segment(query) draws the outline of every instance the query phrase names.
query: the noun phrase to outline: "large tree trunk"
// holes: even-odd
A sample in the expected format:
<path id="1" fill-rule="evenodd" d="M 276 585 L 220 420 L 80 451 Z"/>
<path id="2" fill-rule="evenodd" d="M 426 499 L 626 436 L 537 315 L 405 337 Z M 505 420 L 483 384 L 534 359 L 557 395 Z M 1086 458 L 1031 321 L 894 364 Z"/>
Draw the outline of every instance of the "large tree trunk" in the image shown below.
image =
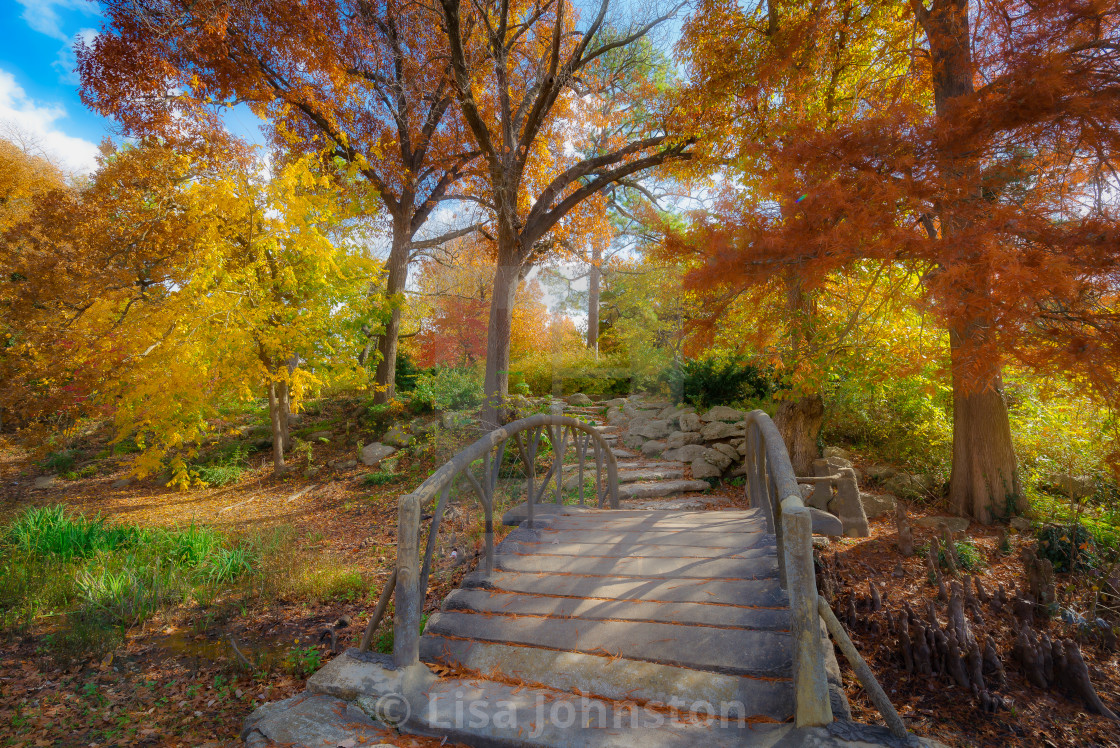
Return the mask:
<path id="1" fill-rule="evenodd" d="M 799 476 L 813 475 L 812 464 L 818 455 L 818 442 L 824 415 L 824 405 L 822 397 L 818 394 L 813 394 L 794 399 L 783 400 L 779 403 L 774 421 L 785 442 L 794 471 Z"/>
<path id="2" fill-rule="evenodd" d="M 487 336 L 487 353 L 484 383 L 485 402 L 482 415 L 485 426 L 497 427 L 505 420 L 502 404 L 508 392 L 508 380 L 510 357 L 510 342 L 512 326 L 512 316 L 521 273 L 519 265 L 512 261 L 500 261 L 495 268 Z"/>
<path id="3" fill-rule="evenodd" d="M 978 376 L 970 359 L 963 360 L 962 349 L 968 344 L 968 329 L 950 331 L 953 395 L 953 454 L 950 484 L 950 499 L 953 510 L 961 516 L 969 516 L 982 523 L 989 523 L 996 517 L 1005 516 L 1021 495 L 1017 461 L 1012 441 L 1008 412 L 1002 391 L 1002 378 L 999 363 L 993 363 L 985 367 L 986 371 Z"/>
<path id="4" fill-rule="evenodd" d="M 384 331 L 379 338 L 378 349 L 380 355 L 375 374 L 375 384 L 374 403 L 386 403 L 395 396 L 395 374 L 404 291 L 408 273 L 409 247 L 411 242 L 410 222 L 402 219 L 394 219 L 392 244 L 387 264 L 387 274 L 385 292 L 386 301 L 391 305 L 391 313 Z"/>
<path id="5" fill-rule="evenodd" d="M 592 251 L 592 259 L 589 277 L 589 283 L 587 335 L 587 346 L 594 351 L 598 357 L 600 287 L 601 271 L 600 265 L 602 260 L 601 252 L 597 244 Z"/>
<path id="6" fill-rule="evenodd" d="M 950 330 L 954 419 L 953 428 L 953 458 L 949 501 L 956 512 L 985 523 L 1005 513 L 1009 497 L 1018 495 L 1020 487 L 1007 407 L 1002 394 L 1002 377 L 998 354 L 977 353 L 983 343 L 989 342 L 994 332 L 982 313 L 972 313 Z M 974 94 L 968 0 L 936 0 L 928 15 L 918 14 L 928 37 L 933 67 L 935 109 L 938 120 L 948 126 L 960 98 Z M 981 199 L 978 166 L 967 152 L 967 146 L 958 146 L 950 140 L 942 145 L 938 165 L 945 196 L 939 209 L 941 242 L 969 233 L 969 214 Z M 972 303 L 987 292 L 988 276 L 977 266 L 970 289 L 961 289 L 961 304 Z M 977 356 L 987 357 L 978 362 Z"/>

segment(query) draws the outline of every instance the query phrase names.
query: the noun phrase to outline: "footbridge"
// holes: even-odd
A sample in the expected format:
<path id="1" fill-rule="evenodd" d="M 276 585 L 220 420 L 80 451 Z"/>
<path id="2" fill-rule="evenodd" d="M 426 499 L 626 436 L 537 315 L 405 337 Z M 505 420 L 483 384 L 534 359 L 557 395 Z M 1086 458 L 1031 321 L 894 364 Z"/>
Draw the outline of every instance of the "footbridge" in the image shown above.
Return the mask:
<path id="1" fill-rule="evenodd" d="M 345 725 L 332 727 L 343 737 L 370 724 L 471 745 L 548 746 L 743 746 L 880 744 L 917 745 L 816 587 L 812 540 L 815 510 L 807 509 L 779 432 L 764 411 L 750 412 L 745 430 L 744 509 L 692 508 L 678 493 L 696 488 L 683 466 L 644 460 L 622 448 L 595 407 L 528 416 L 484 435 L 399 500 L 397 563 L 359 648 L 348 650 L 313 676 L 302 701 L 264 707 L 247 722 L 245 741 L 300 742 L 285 726 L 298 714 L 305 724 L 331 698 Z M 450 506 L 467 498 L 481 505 L 479 564 L 433 612 L 425 608 L 430 580 L 441 555 L 441 528 Z M 852 724 L 832 643 L 838 646 L 882 714 L 887 728 Z M 374 630 L 391 608 L 394 633 L 392 655 L 368 652 Z M 508 505 L 512 479 L 525 499 L 498 515 Z"/>

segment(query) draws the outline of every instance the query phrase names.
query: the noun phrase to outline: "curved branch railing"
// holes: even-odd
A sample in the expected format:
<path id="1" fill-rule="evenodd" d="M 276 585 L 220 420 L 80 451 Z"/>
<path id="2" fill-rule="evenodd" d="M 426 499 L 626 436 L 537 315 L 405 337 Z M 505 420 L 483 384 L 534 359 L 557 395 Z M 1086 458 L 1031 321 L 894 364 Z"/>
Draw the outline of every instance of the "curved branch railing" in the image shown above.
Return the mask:
<path id="1" fill-rule="evenodd" d="M 755 410 L 747 416 L 745 468 L 747 490 L 751 505 L 764 511 L 768 531 L 776 535 L 780 581 L 790 599 L 795 709 L 795 722 L 798 727 L 827 725 L 833 718 L 824 661 L 824 648 L 820 619 L 852 665 L 861 683 L 884 718 L 892 734 L 902 739 L 907 733 L 905 725 L 824 599 L 817 592 L 812 543 L 812 516 L 805 504 L 783 438 L 765 411 Z"/>
<path id="2" fill-rule="evenodd" d="M 748 414 L 746 430 L 746 454 L 744 458 L 747 492 L 752 506 L 761 509 L 765 517 L 768 531 L 776 535 L 780 583 L 789 595 L 793 644 L 793 676 L 795 703 L 795 722 L 798 727 L 827 725 L 833 718 L 824 663 L 825 659 L 819 620 L 818 601 L 812 544 L 812 517 L 802 498 L 784 441 L 771 419 L 764 411 L 756 410 Z"/>
<path id="3" fill-rule="evenodd" d="M 567 486 L 564 477 L 565 468 L 575 468 L 577 480 L 576 490 L 579 506 L 585 505 L 585 464 L 590 456 L 595 462 L 595 504 L 618 509 L 618 465 L 608 443 L 593 425 L 559 414 L 538 414 L 511 423 L 492 431 L 464 449 L 438 469 L 413 492 L 400 497 L 397 548 L 397 567 L 391 579 L 395 584 L 396 602 L 394 613 L 394 661 L 399 668 L 419 663 L 419 644 L 422 607 L 426 598 L 433 556 L 441 521 L 455 481 L 462 476 L 483 506 L 485 524 L 482 569 L 488 577 L 494 570 L 494 498 L 508 446 L 513 442 L 525 468 L 527 516 L 528 526 L 533 527 L 536 505 L 542 501 L 551 481 L 555 485 L 554 504 L 562 504 Z M 537 483 L 535 466 L 543 437 L 548 434 L 553 453 L 551 465 L 541 481 Z M 419 538 L 422 513 L 435 501 L 424 555 L 421 561 Z M 569 443 L 575 451 L 575 465 L 564 465 L 564 455 Z M 368 641 L 377 622 L 372 620 L 363 644 Z M 387 586 L 382 595 L 386 603 L 391 592 Z"/>

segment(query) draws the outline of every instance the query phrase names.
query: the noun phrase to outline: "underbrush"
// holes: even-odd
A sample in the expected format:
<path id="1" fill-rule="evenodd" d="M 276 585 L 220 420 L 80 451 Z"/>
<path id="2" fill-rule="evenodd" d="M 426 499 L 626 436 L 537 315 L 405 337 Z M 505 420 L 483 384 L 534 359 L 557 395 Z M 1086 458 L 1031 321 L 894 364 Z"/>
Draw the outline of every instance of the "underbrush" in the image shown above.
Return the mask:
<path id="1" fill-rule="evenodd" d="M 142 528 L 131 524 L 109 524 L 104 518 L 72 513 L 58 505 L 25 510 L 0 532 L 0 624 L 6 632 L 26 631 L 34 620 L 54 621 L 46 640 L 53 652 L 66 656 L 97 655 L 118 645 L 127 631 L 168 607 L 189 600 L 211 600 L 219 589 L 258 571 L 259 556 L 252 548 L 236 545 L 211 529 L 193 526 L 183 529 Z"/>

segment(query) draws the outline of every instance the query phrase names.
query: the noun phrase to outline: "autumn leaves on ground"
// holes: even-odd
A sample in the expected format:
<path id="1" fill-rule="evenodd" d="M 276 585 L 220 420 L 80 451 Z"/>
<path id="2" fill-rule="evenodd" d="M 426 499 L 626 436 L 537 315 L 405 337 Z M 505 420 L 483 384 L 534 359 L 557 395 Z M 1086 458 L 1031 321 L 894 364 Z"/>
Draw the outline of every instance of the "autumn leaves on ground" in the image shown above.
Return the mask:
<path id="1" fill-rule="evenodd" d="M 625 3 L 615 0 L 100 1 L 100 33 L 80 35 L 74 49 L 82 102 L 107 122 L 101 157 L 92 173 L 67 174 L 37 134 L 0 121 L 0 566 L 0 740 L 18 744 L 229 744 L 252 705 L 294 692 L 331 650 L 354 640 L 394 561 L 395 501 L 470 440 L 519 412 L 549 409 L 549 397 L 582 393 L 599 401 L 642 393 L 699 407 L 764 408 L 779 426 L 797 475 L 812 475 L 825 446 L 850 450 L 863 485 L 908 501 L 912 519 L 934 515 L 972 522 L 954 538 L 981 578 L 1005 583 L 1008 605 L 969 613 L 1003 660 L 1007 676 L 972 691 L 927 611 L 940 567 L 891 548 L 891 527 L 877 524 L 872 539 L 834 542 L 819 554 L 854 637 L 903 713 L 922 729 L 957 745 L 1115 745 L 1117 596 L 1120 363 L 1120 11 L 1113 0 L 992 0 Z M 465 503 L 445 518 L 430 611 L 474 562 L 480 517 Z M 948 671 L 909 673 L 897 627 L 905 602 Z M 1101 703 L 1085 695 L 1084 676 L 1037 669 L 1043 637 L 1078 645 Z M 229 116 L 254 119 L 253 142 L 230 133 Z M 1009 549 L 991 546 L 999 528 L 1013 528 Z M 877 720 L 852 688 L 857 717 Z M 870 577 L 885 608 L 863 600 Z"/>

